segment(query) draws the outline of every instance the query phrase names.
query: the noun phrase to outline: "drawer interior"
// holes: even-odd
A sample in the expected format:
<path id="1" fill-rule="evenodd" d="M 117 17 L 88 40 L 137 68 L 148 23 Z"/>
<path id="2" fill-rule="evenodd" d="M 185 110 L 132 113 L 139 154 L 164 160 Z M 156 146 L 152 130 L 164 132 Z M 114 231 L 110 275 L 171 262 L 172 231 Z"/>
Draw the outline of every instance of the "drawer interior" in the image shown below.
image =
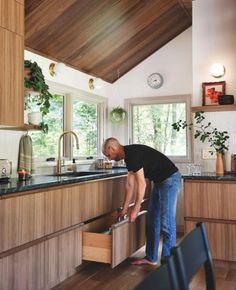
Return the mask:
<path id="1" fill-rule="evenodd" d="M 146 232 L 146 211 L 139 212 L 139 215 L 134 223 L 130 223 L 128 218 L 125 219 L 117 223 L 117 211 L 104 217 L 98 219 L 84 226 L 83 239 L 82 243 L 83 247 L 83 259 L 85 260 L 101 262 L 110 264 L 114 267 L 124 260 L 145 244 Z"/>

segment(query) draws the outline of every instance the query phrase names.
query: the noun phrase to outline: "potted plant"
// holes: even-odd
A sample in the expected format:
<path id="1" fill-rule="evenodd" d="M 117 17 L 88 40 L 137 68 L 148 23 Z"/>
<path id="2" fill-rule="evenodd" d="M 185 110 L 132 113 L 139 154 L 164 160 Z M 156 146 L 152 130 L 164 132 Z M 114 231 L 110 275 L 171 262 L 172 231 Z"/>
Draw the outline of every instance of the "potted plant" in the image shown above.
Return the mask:
<path id="1" fill-rule="evenodd" d="M 194 128 L 195 128 L 194 138 L 196 139 L 200 139 L 200 141 L 204 143 L 205 141 L 209 142 L 210 146 L 211 147 L 215 150 L 217 154 L 216 167 L 216 173 L 221 174 L 225 173 L 224 172 L 223 163 L 222 157 L 229 148 L 229 143 L 228 145 L 229 137 L 228 132 L 226 131 L 220 131 L 216 129 L 218 128 L 212 127 L 211 122 L 204 124 L 205 117 L 203 111 L 195 112 L 194 118 L 196 123 L 196 125 L 192 124 L 194 123 L 187 124 L 186 121 L 180 120 L 177 122 L 172 124 L 172 126 L 175 130 L 179 131 L 180 129 L 184 129 L 188 127 L 190 130 Z"/>
<path id="2" fill-rule="evenodd" d="M 126 120 L 128 115 L 127 111 L 122 108 L 118 106 L 118 107 L 113 108 L 109 115 L 111 122 L 115 124 L 119 124 Z"/>
<path id="3" fill-rule="evenodd" d="M 25 72 L 24 83 L 25 88 L 38 93 L 33 93 L 33 98 L 26 101 L 28 109 L 29 108 L 31 102 L 36 103 L 42 115 L 42 117 L 48 114 L 50 106 L 50 100 L 53 96 L 52 95 L 49 91 L 49 86 L 46 84 L 44 76 L 41 69 L 36 62 L 32 62 L 31 60 L 25 60 L 24 63 Z M 41 129 L 45 132 L 49 131 L 48 130 L 48 126 L 42 121 L 40 124 Z"/>

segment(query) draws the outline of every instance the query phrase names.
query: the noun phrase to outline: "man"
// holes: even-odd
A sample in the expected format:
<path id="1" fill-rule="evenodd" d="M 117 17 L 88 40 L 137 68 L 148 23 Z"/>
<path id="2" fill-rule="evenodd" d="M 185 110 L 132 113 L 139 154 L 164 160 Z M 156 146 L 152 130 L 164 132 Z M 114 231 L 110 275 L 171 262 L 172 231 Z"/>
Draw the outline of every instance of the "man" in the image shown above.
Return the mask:
<path id="1" fill-rule="evenodd" d="M 176 243 L 176 211 L 177 195 L 181 187 L 181 176 L 176 166 L 162 153 L 148 146 L 136 144 L 123 146 L 119 143 L 117 139 L 111 137 L 104 141 L 102 150 L 104 155 L 110 160 L 118 161 L 124 159 L 128 170 L 125 199 L 123 205 L 122 211 L 120 213 L 120 217 L 124 216 L 127 212 L 132 196 L 135 182 L 137 187 L 135 203 L 130 215 L 130 221 L 134 222 L 140 210 L 141 205 L 145 192 L 146 184 L 145 177 L 154 182 L 154 184 L 148 207 L 147 237 L 146 246 L 146 257 L 136 260 L 132 263 L 136 265 L 147 264 L 156 265 L 158 260 L 158 249 L 160 238 L 160 232 L 162 228 L 163 233 L 162 262 L 170 255 L 170 250 Z"/>

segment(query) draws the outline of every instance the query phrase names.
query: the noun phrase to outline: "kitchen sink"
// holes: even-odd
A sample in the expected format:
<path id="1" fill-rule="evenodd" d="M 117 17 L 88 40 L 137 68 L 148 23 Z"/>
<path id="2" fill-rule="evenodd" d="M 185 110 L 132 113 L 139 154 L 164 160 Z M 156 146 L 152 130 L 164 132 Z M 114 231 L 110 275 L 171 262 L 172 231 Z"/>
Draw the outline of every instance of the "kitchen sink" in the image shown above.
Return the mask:
<path id="1" fill-rule="evenodd" d="M 70 172 L 60 173 L 52 174 L 52 176 L 71 177 L 80 177 L 92 175 L 96 175 L 106 173 L 105 171 L 78 171 L 76 172 Z"/>

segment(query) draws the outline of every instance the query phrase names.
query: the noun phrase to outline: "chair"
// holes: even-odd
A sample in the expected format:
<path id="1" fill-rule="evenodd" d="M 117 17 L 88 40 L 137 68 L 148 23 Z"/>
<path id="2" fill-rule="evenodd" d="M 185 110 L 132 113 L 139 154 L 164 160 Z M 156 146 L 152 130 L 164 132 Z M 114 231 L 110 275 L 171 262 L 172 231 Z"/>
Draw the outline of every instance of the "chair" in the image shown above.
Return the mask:
<path id="1" fill-rule="evenodd" d="M 216 290 L 215 282 L 215 278 L 213 264 L 212 256 L 206 230 L 205 224 L 201 222 L 196 224 L 196 228 L 183 237 L 177 246 L 171 249 L 171 253 L 174 257 L 175 264 L 181 290 L 189 290 L 189 284 L 191 280 L 201 266 L 204 266 L 205 273 L 206 289 L 209 290 Z"/>
<path id="2" fill-rule="evenodd" d="M 153 271 L 142 281 L 132 290 L 182 290 L 179 285 L 178 279 L 177 278 L 175 266 L 174 261 L 172 256 L 170 256 L 166 262 L 167 263 L 163 264 L 159 267 Z"/>

